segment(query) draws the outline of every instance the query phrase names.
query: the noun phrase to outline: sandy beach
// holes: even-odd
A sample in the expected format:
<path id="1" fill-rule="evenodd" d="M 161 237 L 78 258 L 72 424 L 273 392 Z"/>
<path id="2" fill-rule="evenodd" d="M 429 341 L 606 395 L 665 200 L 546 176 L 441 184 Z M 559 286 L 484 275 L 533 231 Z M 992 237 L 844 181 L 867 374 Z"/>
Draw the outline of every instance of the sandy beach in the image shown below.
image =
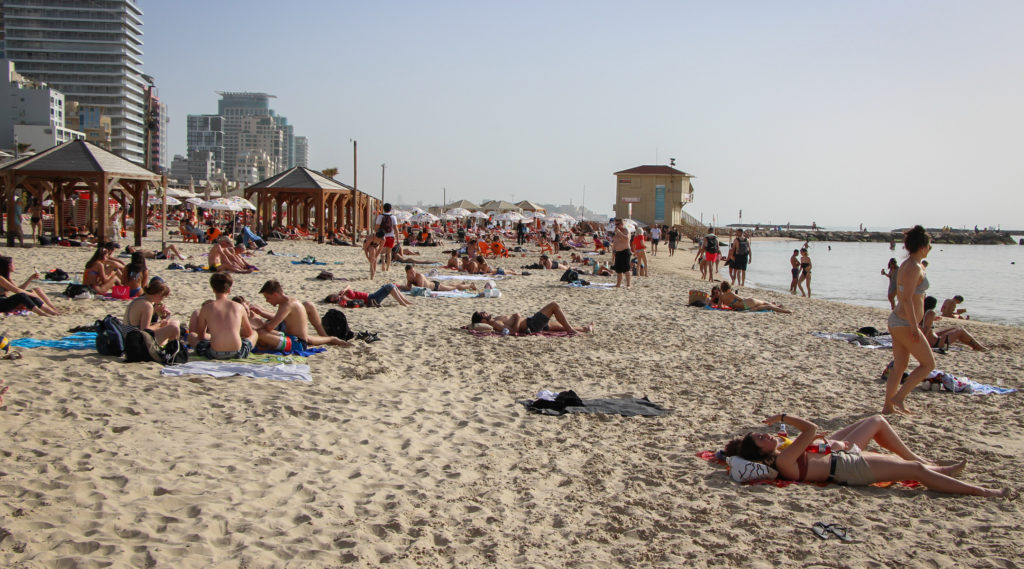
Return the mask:
<path id="1" fill-rule="evenodd" d="M 410 298 L 413 307 L 345 309 L 353 330 L 379 332 L 381 341 L 309 356 L 312 383 L 204 376 L 164 377 L 157 363 L 127 364 L 94 352 L 21 347 L 22 360 L 0 361 L 0 376 L 10 388 L 0 409 L 0 566 L 9 568 L 166 567 L 182 568 L 449 567 L 1018 567 L 1023 557 L 1021 500 L 948 496 L 917 488 L 739 485 L 718 465 L 695 456 L 754 429 L 766 415 L 782 412 L 806 417 L 830 431 L 881 410 L 883 390 L 879 375 L 892 353 L 814 337 L 811 332 L 849 332 L 868 325 L 884 330 L 887 311 L 749 289 L 740 292 L 791 307 L 796 314 L 734 313 L 686 307 L 688 289 L 709 289 L 690 268 L 694 251 L 684 247 L 674 257 L 650 256 L 652 277 L 636 279 L 631 290 L 572 289 L 559 283 L 560 269 L 498 280 L 501 298 Z M 1019 489 L 1024 423 L 1021 393 L 982 396 L 920 391 L 906 402 L 918 414 L 890 419 L 912 449 L 936 460 L 970 459 L 962 479 L 981 485 Z M 257 274 L 235 276 L 234 293 L 254 300 L 265 279 L 280 279 L 287 294 L 317 302 L 346 285 L 371 293 L 383 282 L 405 280 L 400 266 L 371 282 L 360 248 L 273 241 L 268 249 L 293 256 L 256 255 Z M 962 324 L 993 350 L 936 355 L 937 367 L 988 384 L 1020 389 L 1024 372 L 1024 329 L 971 321 Z M 478 337 L 461 330 L 474 310 L 529 315 L 553 299 L 576 325 L 596 323 L 597 333 L 566 337 Z M 12 338 L 60 339 L 70 329 L 125 310 L 123 301 L 66 300 L 62 285 L 41 284 L 63 313 L 59 317 L 0 316 L 0 330 Z M 540 389 L 574 390 L 582 397 L 645 397 L 674 411 L 658 418 L 587 415 L 546 416 L 529 413 L 517 400 L 533 399 Z M 149 261 L 151 273 L 165 277 L 173 292 L 166 304 L 182 322 L 209 294 L 208 274 L 167 270 L 168 261 Z M 18 284 L 36 267 L 81 272 L 90 248 L 2 249 L 0 254 L 14 257 Z M 854 542 L 821 541 L 809 530 L 816 521 L 846 525 Z M 194 263 L 205 264 L 206 245 L 178 244 Z M 533 254 L 494 263 L 516 271 L 537 259 Z M 422 248 L 420 259 L 444 260 L 440 248 Z M 292 265 L 311 254 L 327 266 Z M 323 269 L 348 282 L 314 280 Z"/>

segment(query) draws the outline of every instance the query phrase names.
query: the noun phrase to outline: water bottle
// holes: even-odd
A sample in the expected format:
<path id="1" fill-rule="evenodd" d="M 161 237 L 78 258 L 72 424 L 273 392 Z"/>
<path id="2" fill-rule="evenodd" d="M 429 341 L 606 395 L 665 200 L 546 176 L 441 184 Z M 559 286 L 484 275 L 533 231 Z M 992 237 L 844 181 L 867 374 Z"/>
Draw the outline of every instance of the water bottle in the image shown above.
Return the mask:
<path id="1" fill-rule="evenodd" d="M 510 334 L 510 330 L 508 328 L 504 328 L 501 333 L 503 337 L 504 336 L 508 336 Z"/>
<path id="2" fill-rule="evenodd" d="M 822 454 L 829 454 L 831 451 L 831 446 L 826 443 L 818 443 L 810 445 L 807 449 L 807 452 Z"/>
<path id="3" fill-rule="evenodd" d="M 787 428 L 785 424 L 784 423 L 780 423 L 778 431 L 778 436 L 784 438 L 788 436 Z"/>

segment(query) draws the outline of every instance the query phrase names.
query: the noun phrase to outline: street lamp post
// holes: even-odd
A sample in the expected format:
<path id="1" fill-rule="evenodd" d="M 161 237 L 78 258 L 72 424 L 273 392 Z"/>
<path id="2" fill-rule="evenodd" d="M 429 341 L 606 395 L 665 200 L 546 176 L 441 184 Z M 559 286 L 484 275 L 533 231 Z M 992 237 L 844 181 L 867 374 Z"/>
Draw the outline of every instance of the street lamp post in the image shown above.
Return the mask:
<path id="1" fill-rule="evenodd" d="M 381 191 L 381 201 L 383 204 L 384 200 L 384 194 L 385 176 L 386 164 L 382 162 L 381 166 L 382 170 Z"/>

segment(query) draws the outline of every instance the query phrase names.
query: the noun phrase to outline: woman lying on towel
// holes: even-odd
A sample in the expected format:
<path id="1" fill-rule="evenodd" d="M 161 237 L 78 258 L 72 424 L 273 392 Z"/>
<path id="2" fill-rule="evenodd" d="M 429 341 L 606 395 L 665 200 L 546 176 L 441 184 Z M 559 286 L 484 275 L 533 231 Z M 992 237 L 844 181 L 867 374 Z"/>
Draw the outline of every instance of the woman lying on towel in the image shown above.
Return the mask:
<path id="1" fill-rule="evenodd" d="M 836 432 L 828 439 L 818 435 L 818 428 L 813 422 L 782 413 L 764 419 L 765 424 L 781 423 L 800 429 L 800 435 L 790 444 L 782 448 L 784 441 L 775 435 L 762 433 L 751 433 L 731 441 L 726 445 L 725 454 L 765 464 L 777 470 L 780 477 L 789 480 L 815 482 L 834 482 L 851 485 L 867 485 L 877 482 L 915 480 L 938 492 L 984 496 L 1006 496 L 1008 489 L 991 489 L 972 485 L 953 478 L 964 469 L 966 461 L 951 465 L 940 466 L 917 455 L 907 447 L 883 416 L 877 415 L 863 419 Z M 897 456 L 860 451 L 873 441 Z"/>
<path id="2" fill-rule="evenodd" d="M 713 303 L 722 306 L 724 306 L 736 311 L 753 311 L 770 310 L 782 313 L 792 313 L 792 311 L 783 307 L 755 298 L 741 298 L 732 292 L 730 283 L 723 280 L 719 286 L 712 288 L 711 298 Z"/>

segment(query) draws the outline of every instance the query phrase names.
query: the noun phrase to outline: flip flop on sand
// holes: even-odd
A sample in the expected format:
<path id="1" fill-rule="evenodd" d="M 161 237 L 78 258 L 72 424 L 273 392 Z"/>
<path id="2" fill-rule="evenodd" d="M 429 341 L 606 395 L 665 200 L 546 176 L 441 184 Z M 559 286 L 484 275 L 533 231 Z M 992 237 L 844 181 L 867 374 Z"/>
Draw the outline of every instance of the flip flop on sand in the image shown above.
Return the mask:
<path id="1" fill-rule="evenodd" d="M 849 536 L 849 532 L 845 526 L 841 526 L 837 524 L 826 524 L 822 522 L 817 522 L 811 526 L 812 532 L 818 537 L 826 540 L 833 536 L 838 538 L 843 541 L 852 541 L 852 537 Z"/>

